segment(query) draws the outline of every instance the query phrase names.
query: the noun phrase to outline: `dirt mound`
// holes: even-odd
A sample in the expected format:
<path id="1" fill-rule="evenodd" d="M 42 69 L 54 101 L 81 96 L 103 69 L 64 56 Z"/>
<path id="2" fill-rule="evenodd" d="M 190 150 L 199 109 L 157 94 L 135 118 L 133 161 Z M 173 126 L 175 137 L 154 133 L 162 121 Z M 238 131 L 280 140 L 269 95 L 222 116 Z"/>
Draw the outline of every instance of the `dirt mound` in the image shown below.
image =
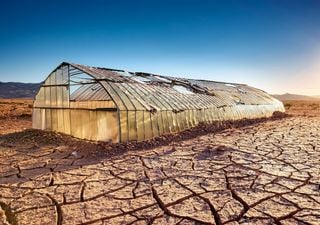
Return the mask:
<path id="1" fill-rule="evenodd" d="M 34 129 L 26 129 L 26 130 L 19 132 L 7 134 L 0 137 L 0 141 L 1 139 L 5 145 L 11 145 L 9 144 L 16 145 L 22 144 L 25 145 L 33 145 L 31 144 L 38 145 L 55 145 L 64 144 L 69 141 L 70 137 L 69 136 L 54 132 L 38 130 Z"/>

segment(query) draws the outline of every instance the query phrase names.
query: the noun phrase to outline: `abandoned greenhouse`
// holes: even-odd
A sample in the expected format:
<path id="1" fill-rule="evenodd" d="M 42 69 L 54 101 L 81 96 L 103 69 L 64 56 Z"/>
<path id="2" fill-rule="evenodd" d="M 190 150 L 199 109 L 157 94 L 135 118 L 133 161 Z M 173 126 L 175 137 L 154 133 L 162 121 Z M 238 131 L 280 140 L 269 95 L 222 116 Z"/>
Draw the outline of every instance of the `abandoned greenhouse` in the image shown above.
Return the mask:
<path id="1" fill-rule="evenodd" d="M 172 77 L 139 72 L 129 72 L 121 70 L 87 66 L 63 62 L 45 80 L 35 98 L 33 109 L 33 128 L 51 130 L 71 135 L 78 138 L 93 140 L 118 142 L 139 141 L 150 139 L 164 134 L 175 133 L 196 126 L 201 123 L 212 123 L 218 121 L 261 118 L 262 117 L 270 117 L 276 111 L 285 111 L 282 103 L 263 91 L 243 84 L 228 83 Z"/>

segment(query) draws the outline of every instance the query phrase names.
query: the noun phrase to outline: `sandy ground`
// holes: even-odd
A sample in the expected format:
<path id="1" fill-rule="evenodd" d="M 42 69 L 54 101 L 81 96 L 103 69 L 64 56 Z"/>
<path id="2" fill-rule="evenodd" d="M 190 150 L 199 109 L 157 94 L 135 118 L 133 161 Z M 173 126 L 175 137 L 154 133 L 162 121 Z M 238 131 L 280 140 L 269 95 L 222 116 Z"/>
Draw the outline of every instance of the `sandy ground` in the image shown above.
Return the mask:
<path id="1" fill-rule="evenodd" d="M 286 224 L 320 224 L 320 116 L 311 108 L 305 111 L 310 113 L 305 116 L 294 116 L 278 120 L 203 135 L 190 139 L 172 142 L 164 146 L 123 152 L 119 150 L 119 154 L 111 155 L 105 150 L 99 149 L 99 144 L 78 141 L 62 135 L 46 132 L 32 132 L 28 130 L 11 135 L 0 135 L 0 224 L 163 224 Z M 292 114 L 298 114 L 291 105 Z"/>

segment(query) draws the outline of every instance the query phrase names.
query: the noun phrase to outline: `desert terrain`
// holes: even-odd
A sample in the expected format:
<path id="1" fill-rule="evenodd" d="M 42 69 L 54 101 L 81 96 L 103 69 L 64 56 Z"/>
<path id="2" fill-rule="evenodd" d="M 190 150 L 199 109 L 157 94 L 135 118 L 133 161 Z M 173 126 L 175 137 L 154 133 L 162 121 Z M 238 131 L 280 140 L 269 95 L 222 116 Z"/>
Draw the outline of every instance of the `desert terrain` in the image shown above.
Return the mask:
<path id="1" fill-rule="evenodd" d="M 163 144 L 152 145 L 145 143 L 131 147 L 129 146 L 87 142 L 52 132 L 31 130 L 31 112 L 32 100 L 6 100 L 0 99 L 0 224 L 22 225 L 37 224 L 59 225 L 66 224 L 204 224 L 230 225 L 245 224 L 320 225 L 320 101 L 289 101 L 283 102 L 290 116 L 269 120 L 243 126 L 228 126 L 228 129 L 205 133 L 187 138 L 172 138 Z"/>
<path id="2" fill-rule="evenodd" d="M 0 97 L 0 135 L 8 133 L 17 132 L 26 129 L 31 128 L 32 124 L 31 120 L 32 114 L 32 102 L 34 102 L 30 99 L 1 99 Z"/>

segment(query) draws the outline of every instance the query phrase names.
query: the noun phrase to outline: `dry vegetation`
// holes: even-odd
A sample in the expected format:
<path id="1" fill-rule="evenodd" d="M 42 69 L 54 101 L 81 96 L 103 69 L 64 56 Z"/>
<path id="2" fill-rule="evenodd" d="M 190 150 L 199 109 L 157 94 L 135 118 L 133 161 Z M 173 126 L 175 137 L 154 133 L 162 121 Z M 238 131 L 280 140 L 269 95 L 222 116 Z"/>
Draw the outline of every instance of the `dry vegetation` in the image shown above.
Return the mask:
<path id="1" fill-rule="evenodd" d="M 3 134 L 15 132 L 23 130 L 29 128 L 31 128 L 32 106 L 33 101 L 30 99 L 0 99 L 0 135 Z"/>
<path id="2" fill-rule="evenodd" d="M 320 115 L 320 100 L 302 100 L 304 101 L 298 100 L 289 100 L 283 102 L 287 112 L 290 114 L 295 115 L 314 116 Z"/>
<path id="3" fill-rule="evenodd" d="M 295 116 L 261 122 L 248 126 L 230 126 L 227 130 L 214 132 L 200 133 L 197 137 L 186 134 L 188 138 L 171 139 L 162 146 L 138 145 L 130 149 L 122 145 L 85 142 L 63 135 L 50 132 L 27 130 L 31 125 L 31 100 L 1 100 L 0 116 L 0 224 L 22 225 L 39 224 L 61 225 L 68 224 L 211 224 L 223 225 L 276 224 L 319 225 L 320 217 L 320 129 L 319 102 L 291 101 L 285 103 L 288 112 Z M 14 134 L 1 135 L 13 131 L 21 131 Z"/>

